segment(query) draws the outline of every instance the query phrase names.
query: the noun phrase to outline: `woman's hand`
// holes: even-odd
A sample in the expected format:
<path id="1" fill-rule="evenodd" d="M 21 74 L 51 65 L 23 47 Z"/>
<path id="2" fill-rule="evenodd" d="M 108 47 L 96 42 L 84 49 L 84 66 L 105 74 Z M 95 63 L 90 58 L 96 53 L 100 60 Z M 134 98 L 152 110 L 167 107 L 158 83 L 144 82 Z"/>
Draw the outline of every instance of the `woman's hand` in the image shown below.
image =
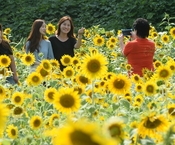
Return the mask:
<path id="1" fill-rule="evenodd" d="M 84 34 L 85 28 L 82 27 L 82 28 L 78 30 L 78 35 L 80 35 Z"/>

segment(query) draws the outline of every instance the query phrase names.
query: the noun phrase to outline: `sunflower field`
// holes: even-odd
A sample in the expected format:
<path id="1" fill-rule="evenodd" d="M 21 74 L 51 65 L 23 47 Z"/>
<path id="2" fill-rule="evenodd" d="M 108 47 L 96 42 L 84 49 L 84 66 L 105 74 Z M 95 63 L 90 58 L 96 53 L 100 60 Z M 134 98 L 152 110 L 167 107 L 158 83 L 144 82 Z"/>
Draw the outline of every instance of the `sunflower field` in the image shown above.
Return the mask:
<path id="1" fill-rule="evenodd" d="M 122 56 L 121 51 L 119 47 L 118 36 L 121 32 L 120 30 L 116 31 L 112 30 L 108 31 L 97 25 L 85 30 L 81 48 L 76 50 L 73 58 L 65 54 L 60 61 L 67 67 L 61 72 L 59 69 L 59 63 L 55 60 L 43 60 L 34 72 L 31 72 L 31 66 L 35 60 L 33 54 L 26 54 L 23 47 L 25 43 L 25 39 L 21 39 L 18 43 L 10 41 L 12 29 L 8 28 L 4 29 L 4 39 L 8 40 L 13 50 L 18 74 L 20 80 L 18 84 L 12 85 L 5 82 L 6 77 L 13 74 L 5 69 L 10 63 L 9 57 L 2 55 L 0 58 L 0 144 L 5 145 L 100 145 L 175 145 L 175 85 L 175 62 L 174 58 L 175 54 L 175 26 L 167 24 L 164 31 L 158 32 L 154 26 L 151 26 L 149 38 L 155 42 L 156 46 L 156 50 L 154 58 L 154 63 L 155 71 L 151 72 L 145 69 L 143 78 L 135 74 L 128 78 L 128 73 L 132 67 L 126 63 L 126 58 Z M 50 23 L 47 26 L 47 32 L 46 39 L 55 32 L 55 26 Z M 125 37 L 124 42 L 130 41 L 128 37 Z"/>

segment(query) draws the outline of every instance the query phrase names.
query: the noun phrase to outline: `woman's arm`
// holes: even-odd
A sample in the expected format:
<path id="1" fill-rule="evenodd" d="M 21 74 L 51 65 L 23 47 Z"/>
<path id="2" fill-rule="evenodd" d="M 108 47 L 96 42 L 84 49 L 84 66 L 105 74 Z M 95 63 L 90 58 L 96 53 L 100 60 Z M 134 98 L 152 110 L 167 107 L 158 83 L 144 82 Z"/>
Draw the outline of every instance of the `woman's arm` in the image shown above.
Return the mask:
<path id="1" fill-rule="evenodd" d="M 13 78 L 16 83 L 18 83 L 18 76 L 17 75 L 15 61 L 13 55 L 9 55 L 9 56 L 11 60 L 11 62 L 10 67 L 13 73 Z"/>
<path id="2" fill-rule="evenodd" d="M 82 36 L 84 32 L 85 28 L 82 28 L 78 30 L 78 38 L 76 44 L 73 46 L 76 48 L 80 48 L 82 41 Z"/>

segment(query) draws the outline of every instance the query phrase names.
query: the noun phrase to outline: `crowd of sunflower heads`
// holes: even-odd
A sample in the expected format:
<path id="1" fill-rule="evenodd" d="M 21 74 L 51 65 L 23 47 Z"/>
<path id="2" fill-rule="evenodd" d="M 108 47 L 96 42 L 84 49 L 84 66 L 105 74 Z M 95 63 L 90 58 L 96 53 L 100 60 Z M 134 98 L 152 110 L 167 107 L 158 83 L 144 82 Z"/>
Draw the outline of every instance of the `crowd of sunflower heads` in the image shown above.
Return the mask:
<path id="1" fill-rule="evenodd" d="M 131 70 L 131 66 L 127 64 L 126 59 L 122 56 L 118 41 L 118 35 L 122 32 L 118 29 L 117 33 L 115 30 L 107 31 L 99 26 L 93 26 L 90 28 L 86 29 L 83 37 L 81 49 L 75 50 L 75 56 L 64 55 L 60 61 L 67 67 L 62 71 L 59 70 L 59 63 L 55 60 L 43 60 L 35 71 L 31 72 L 31 65 L 35 62 L 35 58 L 32 53 L 26 54 L 23 47 L 24 42 L 16 43 L 10 41 L 11 32 L 11 28 L 5 28 L 3 36 L 11 45 L 15 59 L 18 75 L 20 80 L 18 84 L 12 86 L 11 84 L 5 83 L 5 78 L 13 74 L 7 68 L 10 63 L 9 57 L 1 54 L 0 59 L 0 144 L 7 145 L 19 145 L 22 143 L 26 145 L 117 145 L 145 145 L 149 144 L 162 145 L 175 145 L 175 99 L 174 81 L 175 63 L 174 59 L 175 33 L 175 27 L 171 27 L 163 32 L 157 32 L 155 28 L 151 26 L 149 38 L 155 42 L 156 48 L 154 63 L 155 71 L 151 72 L 145 69 L 143 70 L 144 76 L 132 75 L 129 79 L 128 74 Z M 47 26 L 47 34 L 46 39 L 55 32 L 55 26 L 50 23 Z M 125 43 L 129 40 L 128 36 L 124 38 Z M 43 54 L 39 54 L 41 58 Z"/>

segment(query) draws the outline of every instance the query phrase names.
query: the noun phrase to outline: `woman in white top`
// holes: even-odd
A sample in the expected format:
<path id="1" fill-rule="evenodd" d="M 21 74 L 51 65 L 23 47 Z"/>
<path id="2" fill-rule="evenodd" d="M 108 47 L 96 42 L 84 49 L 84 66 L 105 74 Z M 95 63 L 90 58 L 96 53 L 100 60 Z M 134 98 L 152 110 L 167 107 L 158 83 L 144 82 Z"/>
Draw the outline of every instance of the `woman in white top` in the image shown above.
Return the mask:
<path id="1" fill-rule="evenodd" d="M 26 53 L 33 53 L 35 56 L 36 61 L 35 62 L 33 66 L 32 64 L 32 68 L 35 69 L 40 63 L 42 59 L 54 59 L 53 51 L 52 48 L 51 44 L 49 40 L 44 39 L 44 36 L 46 32 L 46 24 L 44 20 L 38 19 L 34 21 L 29 35 L 27 39 L 26 46 L 25 44 Z"/>

